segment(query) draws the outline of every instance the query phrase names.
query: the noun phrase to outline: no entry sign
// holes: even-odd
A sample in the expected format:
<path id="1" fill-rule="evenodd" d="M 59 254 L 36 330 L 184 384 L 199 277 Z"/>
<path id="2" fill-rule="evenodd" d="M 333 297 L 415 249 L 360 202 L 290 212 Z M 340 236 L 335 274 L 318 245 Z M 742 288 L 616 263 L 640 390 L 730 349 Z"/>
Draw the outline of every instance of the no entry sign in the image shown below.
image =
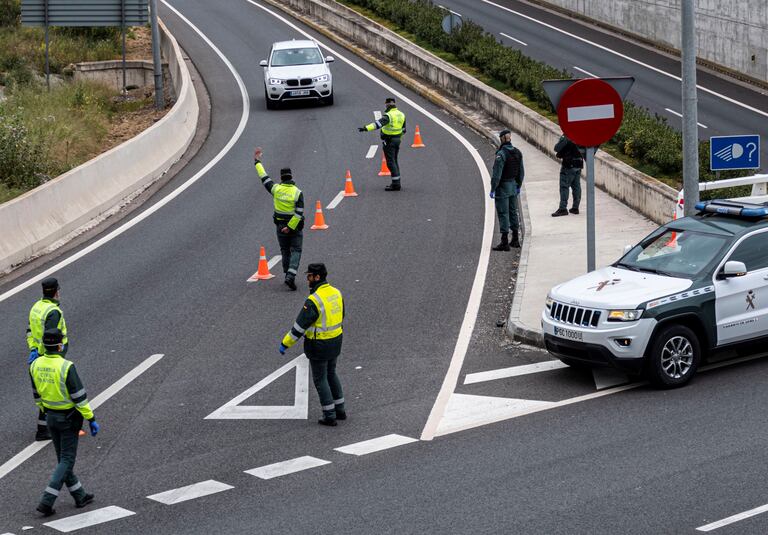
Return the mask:
<path id="1" fill-rule="evenodd" d="M 568 138 L 578 145 L 588 147 L 596 147 L 611 139 L 620 127 L 623 117 L 623 108 L 622 99 L 618 92 L 609 84 L 599 79 L 586 79 L 577 81 L 568 87 L 562 95 L 557 107 L 558 117 L 562 131 Z"/>

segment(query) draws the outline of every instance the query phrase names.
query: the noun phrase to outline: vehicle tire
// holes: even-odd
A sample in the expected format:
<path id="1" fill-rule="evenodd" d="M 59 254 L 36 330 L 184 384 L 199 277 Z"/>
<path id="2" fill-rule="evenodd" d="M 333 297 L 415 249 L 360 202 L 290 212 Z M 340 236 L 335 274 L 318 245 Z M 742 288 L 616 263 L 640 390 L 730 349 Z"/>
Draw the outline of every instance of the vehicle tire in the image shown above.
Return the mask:
<path id="1" fill-rule="evenodd" d="M 332 92 L 328 97 L 324 97 L 322 100 L 325 105 L 333 105 L 334 101 L 334 95 Z"/>
<path id="2" fill-rule="evenodd" d="M 276 101 L 271 100 L 269 97 L 265 86 L 264 94 L 266 106 L 266 109 L 270 110 L 274 110 L 278 108 L 280 102 Z"/>
<path id="3" fill-rule="evenodd" d="M 695 375 L 701 360 L 701 349 L 700 342 L 696 334 L 690 328 L 680 325 L 671 325 L 661 329 L 653 338 L 648 356 L 647 375 L 652 384 L 662 388 L 672 388 L 685 385 Z"/>

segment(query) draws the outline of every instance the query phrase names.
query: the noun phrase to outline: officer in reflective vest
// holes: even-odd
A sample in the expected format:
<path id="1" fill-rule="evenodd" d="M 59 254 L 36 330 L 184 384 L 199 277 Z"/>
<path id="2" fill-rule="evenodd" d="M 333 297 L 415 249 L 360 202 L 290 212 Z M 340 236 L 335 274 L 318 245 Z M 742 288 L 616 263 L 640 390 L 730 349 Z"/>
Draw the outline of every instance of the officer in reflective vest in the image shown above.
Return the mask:
<path id="1" fill-rule="evenodd" d="M 59 304 L 60 296 L 60 287 L 56 278 L 50 277 L 42 281 L 43 298 L 37 301 L 31 308 L 28 319 L 28 326 L 26 332 L 27 343 L 30 350 L 27 365 L 31 364 L 34 360 L 44 353 L 44 349 L 42 337 L 45 330 L 57 328 L 63 333 L 63 354 L 66 354 L 68 347 L 67 329 L 63 314 Z M 37 430 L 35 440 L 47 440 L 51 438 L 47 428 L 45 414 L 41 410 L 38 415 Z"/>
<path id="2" fill-rule="evenodd" d="M 304 350 L 311 366 L 313 381 L 319 395 L 323 416 L 317 423 L 329 426 L 337 426 L 337 420 L 346 420 L 345 402 L 340 381 L 336 371 L 337 359 L 341 352 L 344 314 L 344 304 L 341 292 L 326 281 L 327 269 L 321 262 L 308 265 L 307 280 L 311 292 L 291 329 L 283 338 L 279 351 L 282 355 L 304 335 Z"/>
<path id="3" fill-rule="evenodd" d="M 259 177 L 267 191 L 274 197 L 274 209 L 273 220 L 276 226 L 277 237 L 282 257 L 282 265 L 285 276 L 285 284 L 293 291 L 297 290 L 295 279 L 299 267 L 302 250 L 303 237 L 302 230 L 304 226 L 304 201 L 303 192 L 295 185 L 290 168 L 284 168 L 280 170 L 281 184 L 275 184 L 265 170 L 261 162 L 263 150 L 258 146 L 254 153 L 255 167 Z"/>
<path id="4" fill-rule="evenodd" d="M 86 492 L 73 471 L 77 453 L 78 435 L 84 419 L 88 420 L 92 437 L 98 433 L 99 427 L 89 403 L 86 392 L 73 363 L 63 357 L 63 332 L 56 328 L 46 330 L 42 337 L 45 352 L 32 362 L 29 369 L 32 382 L 34 399 L 40 410 L 45 412 L 48 426 L 56 454 L 58 463 L 36 509 L 47 517 L 55 513 L 53 505 L 65 483 L 74 500 L 76 507 L 81 508 L 93 501 L 94 495 Z"/>
<path id="5" fill-rule="evenodd" d="M 401 178 L 398 157 L 402 134 L 406 132 L 406 119 L 404 114 L 396 108 L 395 98 L 389 96 L 385 102 L 386 109 L 382 116 L 374 122 L 363 127 L 359 127 L 358 131 L 363 132 L 372 131 L 377 129 L 381 129 L 381 138 L 383 142 L 383 150 L 386 160 L 387 165 L 391 173 L 391 184 L 384 189 L 387 191 L 399 191 L 401 188 Z"/>

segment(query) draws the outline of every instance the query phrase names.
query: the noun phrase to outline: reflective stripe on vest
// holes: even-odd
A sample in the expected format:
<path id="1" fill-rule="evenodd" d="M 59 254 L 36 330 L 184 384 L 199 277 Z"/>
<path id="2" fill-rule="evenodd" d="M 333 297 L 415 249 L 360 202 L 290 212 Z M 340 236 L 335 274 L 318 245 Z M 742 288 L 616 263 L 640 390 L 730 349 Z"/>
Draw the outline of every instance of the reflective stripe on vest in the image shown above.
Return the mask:
<path id="1" fill-rule="evenodd" d="M 276 214 L 290 216 L 294 215 L 295 211 L 295 205 L 299 198 L 301 191 L 295 184 L 277 184 L 272 189 L 272 193 L 274 200 L 274 210 Z"/>
<path id="2" fill-rule="evenodd" d="M 381 128 L 383 134 L 394 136 L 401 135 L 403 132 L 403 126 L 405 122 L 405 115 L 394 107 L 385 112 L 389 119 L 389 122 Z"/>
<path id="3" fill-rule="evenodd" d="M 38 393 L 44 407 L 59 410 L 63 410 L 75 407 L 66 386 L 66 379 L 72 362 L 58 356 L 42 356 L 33 362 L 30 369 Z"/>
<path id="4" fill-rule="evenodd" d="M 306 331 L 305 336 L 310 339 L 317 339 L 322 340 L 335 338 L 342 334 L 343 330 L 342 326 L 343 316 L 343 299 L 340 291 L 326 283 L 315 290 L 309 297 L 318 309 L 319 315 L 314 324 Z"/>
<path id="5" fill-rule="evenodd" d="M 49 300 L 41 299 L 34 304 L 30 311 L 29 318 L 29 328 L 34 342 L 37 347 L 39 354 L 44 354 L 44 347 L 42 339 L 45 328 L 45 323 L 49 314 L 55 310 L 59 312 L 60 318 L 57 327 L 62 331 L 63 337 L 62 343 L 67 345 L 68 341 L 66 325 L 63 313 L 58 305 Z"/>

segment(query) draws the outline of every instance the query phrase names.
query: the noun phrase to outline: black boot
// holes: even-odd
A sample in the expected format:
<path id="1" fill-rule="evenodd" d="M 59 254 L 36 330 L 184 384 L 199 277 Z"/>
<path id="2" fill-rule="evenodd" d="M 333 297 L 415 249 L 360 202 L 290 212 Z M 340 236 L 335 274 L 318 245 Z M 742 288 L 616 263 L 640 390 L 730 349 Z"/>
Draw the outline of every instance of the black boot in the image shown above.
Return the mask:
<path id="1" fill-rule="evenodd" d="M 513 232 L 512 240 L 510 244 L 511 249 L 512 248 L 520 248 L 519 236 L 519 232 L 520 231 L 516 230 L 511 231 Z"/>
<path id="2" fill-rule="evenodd" d="M 295 283 L 295 277 L 291 275 L 286 275 L 285 281 L 285 285 L 286 285 L 291 289 L 289 290 L 296 291 L 297 287 Z"/>
<path id="3" fill-rule="evenodd" d="M 567 209 L 563 208 L 559 208 L 559 209 L 550 215 L 553 217 L 567 216 L 569 212 L 568 211 Z"/>
<path id="4" fill-rule="evenodd" d="M 579 212 L 579 208 L 577 206 L 573 206 L 569 211 L 572 214 L 577 215 L 581 212 Z"/>
<path id="5" fill-rule="evenodd" d="M 36 510 L 41 513 L 44 517 L 48 517 L 53 515 L 57 512 L 49 505 L 40 503 L 37 507 Z"/>
<path id="6" fill-rule="evenodd" d="M 385 191 L 399 191 L 401 190 L 401 186 L 399 181 L 393 181 L 391 184 L 385 187 Z"/>
<path id="7" fill-rule="evenodd" d="M 508 239 L 508 233 L 501 233 L 501 241 L 497 246 L 493 247 L 493 250 L 498 251 L 510 251 L 510 247 Z"/>
<path id="8" fill-rule="evenodd" d="M 76 505 L 75 503 L 76 508 L 82 508 L 93 502 L 95 495 L 86 493 L 81 500 L 76 500 Z"/>

